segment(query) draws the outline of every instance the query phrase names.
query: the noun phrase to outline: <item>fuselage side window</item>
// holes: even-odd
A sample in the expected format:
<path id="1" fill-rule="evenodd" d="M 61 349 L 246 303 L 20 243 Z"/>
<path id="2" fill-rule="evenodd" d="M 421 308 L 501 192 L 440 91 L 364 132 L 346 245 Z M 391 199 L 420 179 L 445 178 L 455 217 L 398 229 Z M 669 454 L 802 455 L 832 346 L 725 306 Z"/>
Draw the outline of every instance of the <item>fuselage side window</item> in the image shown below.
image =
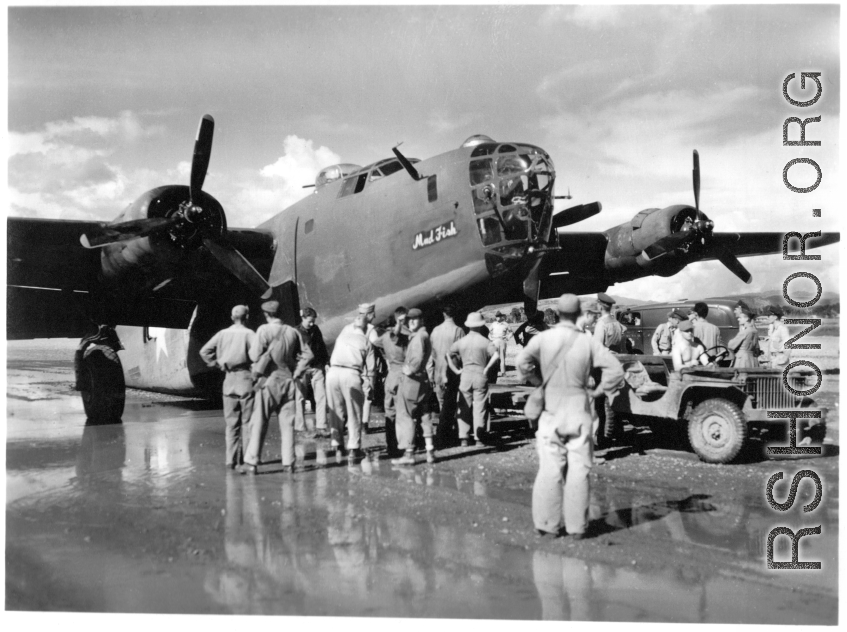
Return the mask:
<path id="1" fill-rule="evenodd" d="M 306 234 L 311 233 L 314 228 L 314 219 L 310 219 L 305 223 L 304 228 L 304 233 Z"/>
<path id="2" fill-rule="evenodd" d="M 432 203 L 436 201 L 438 197 L 437 186 L 437 175 L 432 175 L 427 178 L 427 184 L 428 202 Z"/>

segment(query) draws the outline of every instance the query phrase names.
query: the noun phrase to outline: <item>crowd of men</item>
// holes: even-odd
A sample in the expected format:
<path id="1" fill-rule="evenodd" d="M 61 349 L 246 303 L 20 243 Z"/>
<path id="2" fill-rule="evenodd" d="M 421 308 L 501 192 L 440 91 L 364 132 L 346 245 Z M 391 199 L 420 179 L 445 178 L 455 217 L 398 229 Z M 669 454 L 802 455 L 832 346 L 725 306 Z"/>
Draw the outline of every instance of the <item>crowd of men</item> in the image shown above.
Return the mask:
<path id="1" fill-rule="evenodd" d="M 506 341 L 512 333 L 500 311 L 489 328 L 480 312 L 471 312 L 463 323 L 468 333 L 455 322 L 453 305 L 443 306 L 443 321 L 428 334 L 421 309 L 396 308 L 392 324 L 384 330 L 374 327 L 375 305 L 360 304 L 355 320 L 340 331 L 330 356 L 312 308 L 304 308 L 300 325 L 293 328 L 280 320 L 278 301 L 262 303 L 265 322 L 255 333 L 246 326 L 249 310 L 242 304 L 231 309 L 232 326 L 218 332 L 199 352 L 207 364 L 225 371 L 223 387 L 227 466 L 247 474 L 257 474 L 270 417 L 279 416 L 283 471 L 295 470 L 294 430 L 330 440 L 330 447 L 353 463 L 366 457 L 362 445 L 380 363 L 387 369 L 383 384 L 386 449 L 395 466 L 414 466 L 416 446 L 421 439 L 428 464 L 436 461 L 436 449 L 457 445 L 467 447 L 484 438 L 488 425 L 490 376 L 494 366 L 504 375 Z M 612 402 L 623 386 L 623 368 L 615 355 L 626 352 L 625 327 L 614 316 L 614 299 L 601 292 L 596 301 L 583 305 L 575 295 L 565 294 L 557 301 L 558 323 L 550 328 L 535 314 L 513 336 L 523 347 L 515 360 L 519 377 L 542 388 L 544 403 L 535 434 L 540 466 L 533 489 L 533 519 L 538 533 L 582 537 L 587 526 L 589 471 L 594 462 L 594 446 L 604 447 L 616 432 Z M 655 355 L 672 355 L 675 369 L 704 363 L 704 350 L 723 346 L 719 329 L 707 320 L 708 306 L 700 301 L 686 314 L 673 310 L 651 339 Z M 735 367 L 758 366 L 759 344 L 752 311 L 741 300 L 736 308 L 740 330 L 727 346 L 735 355 Z M 769 308 L 770 361 L 779 366 L 788 362 L 784 344 L 788 337 L 779 308 Z M 314 401 L 314 422 L 305 415 L 305 401 Z"/>

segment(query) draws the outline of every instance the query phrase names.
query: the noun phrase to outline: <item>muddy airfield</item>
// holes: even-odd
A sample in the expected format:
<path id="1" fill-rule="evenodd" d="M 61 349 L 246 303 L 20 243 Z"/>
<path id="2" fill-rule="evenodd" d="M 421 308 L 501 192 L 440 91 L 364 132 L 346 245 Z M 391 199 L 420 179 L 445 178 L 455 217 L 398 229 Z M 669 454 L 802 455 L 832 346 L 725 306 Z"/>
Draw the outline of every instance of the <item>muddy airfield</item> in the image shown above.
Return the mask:
<path id="1" fill-rule="evenodd" d="M 738 464 L 721 466 L 702 464 L 692 453 L 659 445 L 648 430 L 628 427 L 623 444 L 607 451 L 591 472 L 590 538 L 578 541 L 536 537 L 531 520 L 531 490 L 537 465 L 533 436 L 523 428 L 503 426 L 498 445 L 442 450 L 436 464 L 398 469 L 385 458 L 382 432 L 366 435 L 367 459 L 352 466 L 329 450 L 329 441 L 298 437 L 298 471 L 281 473 L 279 431 L 272 419 L 259 476 L 243 476 L 224 468 L 224 428 L 220 410 L 205 402 L 129 390 L 121 425 L 88 426 L 73 384 L 72 345 L 69 341 L 28 341 L 7 344 L 6 509 L 6 610 L 78 612 L 313 615 L 716 623 L 831 624 L 837 623 L 838 568 L 838 373 L 828 373 L 816 399 L 830 411 L 823 457 L 772 461 L 753 453 Z M 774 527 L 804 528 L 821 525 L 821 534 L 800 539 L 799 561 L 821 561 L 821 570 L 767 570 L 767 536 Z M 784 501 L 793 475 L 804 468 L 816 471 L 825 486 L 819 508 L 805 515 L 801 508 L 814 498 L 814 485 L 804 480 L 791 511 L 771 510 L 764 494 L 768 479 L 778 471 L 785 474 L 774 495 Z M 774 561 L 791 561 L 790 539 L 779 537 Z"/>

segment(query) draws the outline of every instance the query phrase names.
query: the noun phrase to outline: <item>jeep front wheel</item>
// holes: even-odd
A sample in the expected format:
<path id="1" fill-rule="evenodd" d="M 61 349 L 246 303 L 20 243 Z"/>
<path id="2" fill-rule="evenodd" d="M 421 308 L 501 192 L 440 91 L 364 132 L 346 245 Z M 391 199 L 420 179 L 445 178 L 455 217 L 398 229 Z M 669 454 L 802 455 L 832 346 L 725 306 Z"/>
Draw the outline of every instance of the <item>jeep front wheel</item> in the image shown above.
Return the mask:
<path id="1" fill-rule="evenodd" d="M 747 439 L 748 431 L 746 420 L 741 410 L 734 404 L 726 400 L 714 398 L 706 400 L 698 405 L 694 410 L 688 426 L 689 440 L 694 451 L 705 463 L 728 463 L 737 456 Z"/>

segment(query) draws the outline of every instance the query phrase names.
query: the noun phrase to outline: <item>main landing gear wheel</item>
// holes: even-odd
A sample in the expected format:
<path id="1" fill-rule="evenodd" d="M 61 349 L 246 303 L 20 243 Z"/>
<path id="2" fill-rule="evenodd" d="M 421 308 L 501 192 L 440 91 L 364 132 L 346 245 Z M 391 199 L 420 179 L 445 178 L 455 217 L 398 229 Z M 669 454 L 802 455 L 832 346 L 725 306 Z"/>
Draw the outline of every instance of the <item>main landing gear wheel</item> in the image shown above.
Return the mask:
<path id="1" fill-rule="evenodd" d="M 702 460 L 709 463 L 729 463 L 737 456 L 747 439 L 748 431 L 746 420 L 741 410 L 734 404 L 726 400 L 714 398 L 704 401 L 695 408 L 688 426 L 688 433 L 691 446 Z"/>
<path id="2" fill-rule="evenodd" d="M 109 346 L 93 344 L 86 348 L 79 363 L 79 387 L 88 421 L 93 424 L 120 423 L 125 403 L 125 384 L 121 362 L 116 351 Z"/>

